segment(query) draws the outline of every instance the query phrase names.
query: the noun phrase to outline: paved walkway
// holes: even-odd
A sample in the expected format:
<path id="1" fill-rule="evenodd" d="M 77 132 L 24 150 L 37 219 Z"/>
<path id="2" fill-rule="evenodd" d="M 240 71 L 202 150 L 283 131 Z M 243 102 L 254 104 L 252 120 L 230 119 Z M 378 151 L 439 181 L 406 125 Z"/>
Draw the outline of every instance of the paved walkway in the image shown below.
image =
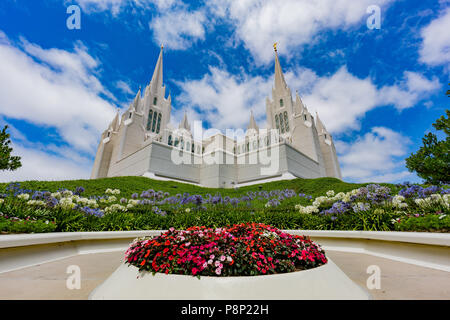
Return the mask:
<path id="1" fill-rule="evenodd" d="M 86 299 L 91 291 L 105 280 L 122 262 L 123 252 L 108 253 L 81 255 L 18 270 L 0 274 L 0 299 Z M 366 281 L 370 275 L 366 271 L 368 266 L 375 265 L 381 269 L 381 289 L 369 290 L 374 299 L 443 299 L 450 300 L 450 273 L 394 261 L 369 255 L 339 252 L 327 251 L 327 255 L 354 281 L 359 285 L 366 288 Z M 67 268 L 72 265 L 80 266 L 81 273 L 81 288 L 69 290 L 66 286 L 66 280 L 71 275 L 67 273 Z"/>

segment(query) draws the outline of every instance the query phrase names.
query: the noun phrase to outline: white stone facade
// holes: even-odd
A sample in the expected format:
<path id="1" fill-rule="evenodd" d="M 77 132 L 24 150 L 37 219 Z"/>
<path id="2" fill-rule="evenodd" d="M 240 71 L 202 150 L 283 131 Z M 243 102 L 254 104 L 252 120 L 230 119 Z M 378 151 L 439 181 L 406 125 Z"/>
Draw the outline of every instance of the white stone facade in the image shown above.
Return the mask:
<path id="1" fill-rule="evenodd" d="M 171 104 L 170 94 L 166 99 L 163 83 L 163 52 L 162 47 L 151 82 L 145 89 L 143 97 L 140 88 L 133 102 L 120 118 L 118 113 L 109 126 L 102 134 L 91 175 L 91 179 L 118 176 L 144 176 L 164 180 L 176 180 L 209 187 L 223 187 L 227 188 L 283 179 L 302 178 L 334 177 L 342 179 L 340 168 L 331 134 L 325 128 L 318 115 L 314 118 L 303 104 L 297 93 L 294 101 L 284 78 L 278 57 L 275 50 L 275 82 L 272 92 L 272 99 L 267 98 L 266 103 L 267 129 L 259 129 L 251 112 L 248 128 L 243 139 L 238 139 L 219 133 L 200 141 L 195 141 L 186 114 L 177 129 L 170 124 Z"/>

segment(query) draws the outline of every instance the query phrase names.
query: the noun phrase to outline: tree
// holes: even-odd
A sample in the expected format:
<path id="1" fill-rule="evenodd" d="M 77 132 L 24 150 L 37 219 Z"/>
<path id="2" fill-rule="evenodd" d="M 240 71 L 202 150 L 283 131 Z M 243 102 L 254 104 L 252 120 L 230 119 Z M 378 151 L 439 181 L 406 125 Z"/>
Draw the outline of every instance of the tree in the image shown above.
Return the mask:
<path id="1" fill-rule="evenodd" d="M 450 183 L 450 110 L 446 109 L 446 116 L 448 117 L 442 116 L 433 123 L 433 127 L 437 130 L 445 132 L 446 138 L 439 141 L 436 135 L 432 133 L 428 133 L 422 139 L 423 145 L 416 153 L 412 153 L 410 157 L 406 159 L 406 166 L 410 172 L 416 172 L 418 176 L 426 180 L 427 183 L 438 184 Z M 450 95 L 450 91 L 447 91 L 446 95 Z"/>
<path id="2" fill-rule="evenodd" d="M 8 126 L 6 125 L 0 132 L 0 170 L 9 170 L 13 171 L 20 167 L 21 167 L 20 156 L 10 156 L 13 149 L 9 146 L 11 142 L 10 138 L 10 134 L 6 132 Z"/>

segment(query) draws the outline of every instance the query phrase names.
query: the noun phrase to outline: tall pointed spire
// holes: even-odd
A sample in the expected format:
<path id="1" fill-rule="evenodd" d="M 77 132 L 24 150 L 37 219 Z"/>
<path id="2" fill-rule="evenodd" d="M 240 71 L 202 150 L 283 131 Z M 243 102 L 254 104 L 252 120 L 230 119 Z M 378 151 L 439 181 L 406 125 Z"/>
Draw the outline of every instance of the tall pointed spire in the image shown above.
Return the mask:
<path id="1" fill-rule="evenodd" d="M 190 125 L 187 118 L 187 114 L 186 111 L 185 111 L 183 119 L 180 123 L 179 128 L 180 129 L 186 129 L 186 130 L 190 131 Z"/>
<path id="2" fill-rule="evenodd" d="M 277 46 L 276 48 L 277 43 L 274 44 L 275 56 L 275 90 L 281 89 L 285 90 L 287 87 L 279 60 L 277 52 Z"/>
<path id="3" fill-rule="evenodd" d="M 247 130 L 253 129 L 257 131 L 259 130 L 259 127 L 258 127 L 254 118 L 253 111 L 251 111 L 251 114 L 249 124 L 247 128 Z"/>
<path id="4" fill-rule="evenodd" d="M 163 87 L 163 47 L 161 44 L 161 48 L 159 57 L 156 65 L 154 71 L 151 82 L 151 91 L 154 95 L 155 94 L 157 93 L 159 88 Z"/>
<path id="5" fill-rule="evenodd" d="M 112 130 L 113 131 L 118 131 L 119 127 L 119 110 L 118 108 L 116 115 L 110 125 L 110 127 Z"/>
<path id="6" fill-rule="evenodd" d="M 139 90 L 135 97 L 134 101 L 133 102 L 133 109 L 137 112 L 141 111 L 139 110 L 138 110 L 140 102 L 141 94 L 141 87 L 139 87 Z"/>
<path id="7" fill-rule="evenodd" d="M 316 111 L 316 125 L 317 131 L 320 135 L 322 133 L 327 133 L 327 131 L 325 127 L 319 117 L 318 113 Z"/>
<path id="8" fill-rule="evenodd" d="M 298 91 L 296 91 L 296 100 L 295 105 L 297 109 L 295 110 L 300 114 L 301 114 L 305 108 L 298 93 Z"/>

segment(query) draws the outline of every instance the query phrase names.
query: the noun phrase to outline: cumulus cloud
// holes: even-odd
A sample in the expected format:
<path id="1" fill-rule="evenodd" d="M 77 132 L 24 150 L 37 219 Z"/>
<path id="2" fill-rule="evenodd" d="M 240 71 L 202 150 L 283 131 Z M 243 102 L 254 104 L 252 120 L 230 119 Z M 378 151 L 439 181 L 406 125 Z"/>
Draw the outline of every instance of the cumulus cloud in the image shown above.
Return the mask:
<path id="1" fill-rule="evenodd" d="M 226 71 L 211 66 L 209 73 L 199 80 L 190 80 L 183 82 L 177 82 L 183 93 L 176 99 L 184 106 L 188 106 L 192 109 L 201 109 L 202 116 L 202 120 L 207 121 L 214 127 L 218 129 L 235 128 L 242 128 L 246 127 L 250 118 L 250 112 L 252 109 L 257 120 L 261 120 L 265 114 L 265 98 L 271 89 L 271 84 L 268 80 L 258 76 L 254 77 L 244 76 L 240 77 L 229 73 Z"/>
<path id="2" fill-rule="evenodd" d="M 434 20 L 428 25 L 421 30 L 422 44 L 419 52 L 420 56 L 420 61 L 430 65 L 448 65 L 450 61 L 450 6 L 446 10 L 441 13 L 439 17 Z"/>
<path id="3" fill-rule="evenodd" d="M 175 8 L 174 11 L 170 10 L 164 11 L 150 21 L 149 26 L 153 33 L 154 42 L 158 44 L 162 44 L 166 47 L 173 50 L 188 49 L 194 42 L 205 39 L 205 29 L 204 24 L 206 20 L 205 14 L 202 10 L 190 12 L 184 8 Z"/>
<path id="4" fill-rule="evenodd" d="M 344 65 L 332 75 L 318 76 L 313 70 L 304 68 L 295 68 L 285 71 L 285 78 L 292 91 L 298 90 L 304 103 L 312 113 L 318 112 L 329 131 L 333 133 L 339 133 L 349 130 L 358 130 L 360 126 L 360 121 L 368 111 L 380 106 L 392 105 L 400 110 L 411 107 L 441 87 L 436 77 L 430 80 L 420 74 L 412 72 L 405 72 L 403 77 L 395 84 L 378 88 L 370 78 L 361 79 L 352 75 Z M 245 128 L 248 123 L 250 110 L 254 111 L 256 119 L 265 128 L 265 98 L 271 96 L 271 90 L 274 76 L 265 78 L 260 76 L 236 75 L 215 67 L 211 67 L 208 73 L 198 80 L 188 80 L 178 83 L 182 91 L 181 95 L 177 99 L 183 107 L 188 109 L 197 108 L 202 110 L 203 119 L 218 129 L 231 128 Z"/>
<path id="5" fill-rule="evenodd" d="M 403 179 L 411 175 L 404 167 L 403 159 L 406 154 L 410 140 L 401 134 L 385 127 L 374 127 L 362 137 L 358 137 L 355 141 L 351 143 L 339 141 L 335 142 L 342 173 L 344 179 L 359 182 L 365 181 L 378 182 L 390 182 Z"/>
<path id="6" fill-rule="evenodd" d="M 64 142 L 81 151 L 94 153 L 99 134 L 113 118 L 115 113 L 113 105 L 101 96 L 112 96 L 101 84 L 96 75 L 99 62 L 88 53 L 86 48 L 81 43 L 77 43 L 72 51 L 56 49 L 44 49 L 37 45 L 31 44 L 24 40 L 18 45 L 13 44 L 9 41 L 0 41 L 0 105 L 0 115 L 13 119 L 24 120 L 35 125 L 55 128 Z"/>
<path id="7" fill-rule="evenodd" d="M 14 171 L 0 171 L 0 182 L 34 180 L 59 180 L 82 179 L 89 178 L 90 175 L 91 165 L 90 161 L 80 163 L 79 159 L 61 158 L 61 155 L 53 155 L 35 148 L 25 148 L 17 144 L 13 144 L 14 151 L 14 155 L 21 156 L 22 167 Z"/>
<path id="8" fill-rule="evenodd" d="M 207 3 L 214 14 L 233 24 L 237 36 L 251 52 L 258 62 L 267 63 L 274 59 L 272 53 L 269 49 L 273 42 L 278 42 L 280 51 L 287 55 L 301 45 L 314 42 L 316 37 L 320 36 L 320 31 L 334 29 L 346 29 L 359 23 L 365 25 L 365 18 L 369 17 L 366 12 L 368 6 L 373 5 L 383 6 L 393 1 L 390 0 L 324 0 L 320 1 L 300 0 L 285 0 L 281 1 L 275 0 L 214 0 Z"/>

